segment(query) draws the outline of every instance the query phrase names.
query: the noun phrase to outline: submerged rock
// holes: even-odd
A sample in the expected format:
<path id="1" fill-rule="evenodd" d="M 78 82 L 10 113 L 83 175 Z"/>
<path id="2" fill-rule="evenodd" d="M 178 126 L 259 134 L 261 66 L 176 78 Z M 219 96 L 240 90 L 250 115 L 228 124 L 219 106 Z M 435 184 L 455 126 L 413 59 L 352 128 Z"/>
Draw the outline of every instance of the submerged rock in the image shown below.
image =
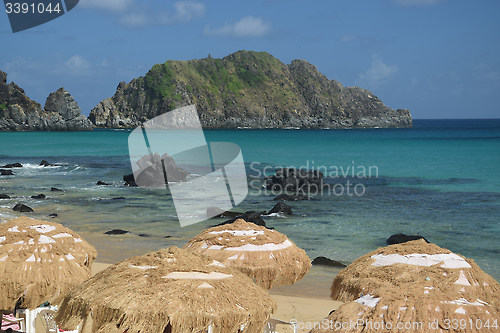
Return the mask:
<path id="1" fill-rule="evenodd" d="M 39 165 L 40 166 L 46 167 L 49 166 L 54 166 L 56 165 L 52 164 L 45 160 L 42 160 Z"/>
<path id="2" fill-rule="evenodd" d="M 211 207 L 207 208 L 207 216 L 213 217 L 215 218 L 232 217 L 230 218 L 236 217 L 244 213 L 238 212 L 225 211 L 217 207 Z"/>
<path id="3" fill-rule="evenodd" d="M 308 170 L 292 168 L 279 168 L 274 175 L 267 177 L 266 186 L 266 190 L 277 191 L 294 192 L 309 193 L 307 192 L 318 193 L 323 186 L 324 186 L 323 181 L 324 176 L 323 173 L 317 170 Z"/>
<path id="4" fill-rule="evenodd" d="M 34 210 L 30 207 L 24 204 L 19 203 L 14 206 L 13 210 L 19 212 L 33 212 Z"/>
<path id="5" fill-rule="evenodd" d="M 0 166 L 0 168 L 21 168 L 22 166 L 22 164 L 17 162 L 15 163 L 9 164 L 3 165 L 5 166 Z"/>
<path id="6" fill-rule="evenodd" d="M 278 202 L 267 214 L 269 215 L 275 213 L 281 213 L 284 215 L 292 215 L 292 211 L 291 207 L 283 202 Z"/>
<path id="7" fill-rule="evenodd" d="M 140 169 L 131 174 L 122 177 L 128 186 L 137 186 L 149 188 L 160 188 L 165 187 L 166 183 L 175 182 L 182 182 L 186 181 L 186 178 L 189 173 L 185 169 L 178 167 L 174 159 L 167 154 L 166 153 L 161 156 L 158 153 L 146 155 L 139 159 L 136 163 Z"/>
<path id="8" fill-rule="evenodd" d="M 226 221 L 222 223 L 221 223 L 217 225 L 222 225 L 229 224 L 234 222 L 238 219 L 242 219 L 246 221 L 247 222 L 251 222 L 257 225 L 267 227 L 264 220 L 262 219 L 262 215 L 265 215 L 266 213 L 265 211 L 261 212 L 252 211 L 248 211 L 246 212 Z M 267 229 L 271 229 L 273 228 L 269 228 Z"/>
<path id="9" fill-rule="evenodd" d="M 115 229 L 108 231 L 103 234 L 112 235 L 120 235 L 130 233 L 130 232 L 125 230 L 119 229 Z"/>
<path id="10" fill-rule="evenodd" d="M 429 242 L 423 236 L 413 235 L 408 235 L 400 233 L 399 234 L 395 234 L 390 236 L 386 241 L 386 243 L 390 245 L 404 243 L 410 241 L 421 239 L 424 239 L 428 244 Z"/>
<path id="11" fill-rule="evenodd" d="M 30 197 L 33 199 L 44 199 L 47 197 L 43 194 L 38 194 L 40 195 L 34 195 Z"/>
<path id="12" fill-rule="evenodd" d="M 333 267 L 348 267 L 340 262 L 321 256 L 318 256 L 320 257 L 316 257 L 312 262 L 312 265 L 317 265 Z"/>

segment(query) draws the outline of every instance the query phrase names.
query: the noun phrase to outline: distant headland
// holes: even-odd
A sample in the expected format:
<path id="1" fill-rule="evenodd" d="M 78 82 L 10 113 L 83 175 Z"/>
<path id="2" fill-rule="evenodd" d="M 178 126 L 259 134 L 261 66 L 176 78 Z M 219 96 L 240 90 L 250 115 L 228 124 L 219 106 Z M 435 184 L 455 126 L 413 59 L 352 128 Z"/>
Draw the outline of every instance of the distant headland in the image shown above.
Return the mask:
<path id="1" fill-rule="evenodd" d="M 88 118 L 80 114 L 81 110 L 68 92 L 62 88 L 50 95 L 44 107 L 26 97 L 23 90 L 13 83 L 6 84 L 6 73 L 0 71 L 0 130 L 6 131 L 39 130 L 88 130 L 92 128 L 135 128 L 143 122 L 164 113 L 186 105 L 195 104 L 203 127 L 208 128 L 395 128 L 412 127 L 412 118 L 408 109 L 393 109 L 388 107 L 376 96 L 369 91 L 358 87 L 345 87 L 339 82 L 329 79 L 318 71 L 315 66 L 303 60 L 293 60 L 288 66 L 266 52 L 238 51 L 219 60 L 209 56 L 200 60 L 179 61 L 169 60 L 162 64 L 155 64 L 145 75 L 128 82 L 119 82 L 115 95 L 102 101 L 90 111 Z"/>

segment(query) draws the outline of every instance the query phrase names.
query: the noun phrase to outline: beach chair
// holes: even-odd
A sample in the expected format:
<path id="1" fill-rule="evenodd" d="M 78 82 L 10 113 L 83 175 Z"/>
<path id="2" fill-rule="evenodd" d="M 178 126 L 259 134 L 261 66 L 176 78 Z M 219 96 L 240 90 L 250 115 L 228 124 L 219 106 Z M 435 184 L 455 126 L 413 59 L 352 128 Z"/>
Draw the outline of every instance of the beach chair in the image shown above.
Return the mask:
<path id="1" fill-rule="evenodd" d="M 278 319 L 274 318 L 270 318 L 267 323 L 264 329 L 263 333 L 276 333 L 276 325 L 286 325 L 293 326 L 293 329 L 294 333 L 298 333 L 298 329 L 296 324 L 294 323 L 288 322 Z"/>
<path id="2" fill-rule="evenodd" d="M 44 307 L 39 307 L 35 309 L 17 309 L 17 313 L 22 317 L 24 317 L 25 323 L 25 332 L 28 333 L 35 333 L 36 329 L 36 322 L 38 314 L 45 310 L 57 311 L 57 306 L 42 306 Z"/>
<path id="3" fill-rule="evenodd" d="M 38 332 L 38 330 L 37 329 L 37 333 L 58 333 L 59 331 L 57 327 L 57 325 L 55 321 L 56 312 L 52 310 L 46 309 L 39 312 L 38 317 L 40 321 L 45 332 Z"/>
<path id="4" fill-rule="evenodd" d="M 4 314 L 3 310 L 0 310 L 0 319 L 1 317 L 0 326 L 0 331 L 3 324 L 4 322 L 10 325 L 11 324 L 16 324 L 19 326 L 20 330 L 21 331 L 25 331 L 25 322 L 24 318 L 17 318 L 13 315 Z"/>

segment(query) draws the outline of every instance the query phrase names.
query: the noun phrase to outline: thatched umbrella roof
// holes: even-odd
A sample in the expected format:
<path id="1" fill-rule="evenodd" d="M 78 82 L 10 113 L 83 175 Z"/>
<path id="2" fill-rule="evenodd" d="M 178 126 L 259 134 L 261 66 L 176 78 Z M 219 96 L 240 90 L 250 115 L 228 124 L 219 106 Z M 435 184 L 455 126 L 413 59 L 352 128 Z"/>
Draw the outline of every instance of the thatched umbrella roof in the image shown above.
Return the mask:
<path id="1" fill-rule="evenodd" d="M 213 324 L 215 332 L 232 333 L 237 332 L 241 325 L 245 325 L 243 332 L 261 332 L 272 312 L 276 310 L 276 303 L 264 290 L 257 286 L 245 275 L 210 258 L 174 247 L 149 254 L 131 258 L 111 266 L 75 288 L 65 297 L 59 309 L 57 320 L 63 328 L 75 329 L 77 325 L 82 324 L 82 332 L 104 332 L 109 333 L 138 332 L 142 333 L 155 332 L 198 332 Z"/>
<path id="2" fill-rule="evenodd" d="M 500 314 L 500 284 L 483 271 L 473 261 L 434 244 L 429 244 L 422 240 L 380 248 L 359 258 L 340 272 L 334 280 L 331 295 L 333 299 L 347 302 L 327 318 L 326 323 L 330 323 L 330 328 L 314 330 L 312 332 L 376 332 L 383 331 L 382 322 L 392 325 L 392 330 L 396 330 L 397 325 L 409 325 L 398 330 L 407 332 L 438 331 L 437 325 L 441 329 L 459 324 L 458 328 L 465 332 L 491 332 L 483 325 L 488 321 L 490 329 Z M 347 322 L 361 323 L 344 329 L 335 330 L 335 324 Z M 418 327 L 421 322 L 424 328 Z"/>
<path id="3" fill-rule="evenodd" d="M 357 259 L 336 276 L 331 287 L 331 299 L 347 302 L 382 289 L 387 289 L 393 287 L 400 289 L 410 287 L 422 294 L 430 294 L 433 289 L 453 295 L 462 295 L 474 303 L 477 298 L 500 307 L 500 284 L 481 269 L 474 261 L 431 243 L 427 243 L 422 239 L 380 248 Z"/>
<path id="4" fill-rule="evenodd" d="M 53 304 L 57 304 L 65 293 L 91 276 L 90 266 L 97 255 L 96 249 L 71 230 L 57 223 L 42 221 L 25 217 L 19 217 L 9 222 L 0 224 L 0 287 L 0 310 L 13 310 L 17 304 L 21 308 L 35 308 L 47 301 Z"/>
<path id="5" fill-rule="evenodd" d="M 262 288 L 269 289 L 276 286 L 292 284 L 304 277 L 311 266 L 311 262 L 305 251 L 299 248 L 285 235 L 273 230 L 239 219 L 235 222 L 207 229 L 197 236 L 191 239 L 183 248 L 207 255 L 226 265 L 237 269 L 254 279 Z"/>
<path id="6" fill-rule="evenodd" d="M 493 333 L 498 332 L 500 315 L 499 308 L 480 299 L 470 302 L 460 295 L 453 295 L 434 289 L 427 294 L 422 293 L 421 287 L 413 292 L 410 288 L 395 288 L 388 290 L 381 290 L 361 297 L 355 301 L 345 303 L 323 320 L 310 333 L 323 333 L 332 332 L 353 333 L 406 332 L 410 333 L 431 332 L 462 332 Z"/>

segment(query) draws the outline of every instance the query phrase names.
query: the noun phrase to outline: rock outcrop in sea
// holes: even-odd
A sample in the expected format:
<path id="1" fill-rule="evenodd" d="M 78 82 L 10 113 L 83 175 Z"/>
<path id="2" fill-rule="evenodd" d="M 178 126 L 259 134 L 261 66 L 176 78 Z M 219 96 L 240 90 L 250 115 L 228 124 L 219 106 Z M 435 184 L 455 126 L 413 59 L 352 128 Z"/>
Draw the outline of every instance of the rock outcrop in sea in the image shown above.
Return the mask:
<path id="1" fill-rule="evenodd" d="M 23 89 L 12 82 L 7 85 L 7 73 L 0 71 L 0 131 L 33 131 L 38 130 L 61 131 L 92 130 L 92 123 L 83 115 L 81 115 L 81 110 L 77 103 L 69 93 L 63 87 L 49 95 L 44 108 L 38 103 L 27 97 Z"/>
<path id="2" fill-rule="evenodd" d="M 146 121 L 171 110 L 195 103 L 203 128 L 286 128 L 290 127 L 307 128 L 339 128 L 412 127 L 412 120 L 409 110 L 405 109 L 394 110 L 384 105 L 380 99 L 369 91 L 358 87 L 345 87 L 337 81 L 328 79 L 313 65 L 303 60 L 295 60 L 287 65 L 265 52 L 239 51 L 221 59 L 214 59 L 210 55 L 204 59 L 185 61 L 177 61 L 169 60 L 163 64 L 155 64 L 145 76 L 134 79 L 128 83 L 120 82 L 113 97 L 102 100 L 98 105 L 91 110 L 89 117 L 94 126 L 104 128 L 134 128 Z"/>

